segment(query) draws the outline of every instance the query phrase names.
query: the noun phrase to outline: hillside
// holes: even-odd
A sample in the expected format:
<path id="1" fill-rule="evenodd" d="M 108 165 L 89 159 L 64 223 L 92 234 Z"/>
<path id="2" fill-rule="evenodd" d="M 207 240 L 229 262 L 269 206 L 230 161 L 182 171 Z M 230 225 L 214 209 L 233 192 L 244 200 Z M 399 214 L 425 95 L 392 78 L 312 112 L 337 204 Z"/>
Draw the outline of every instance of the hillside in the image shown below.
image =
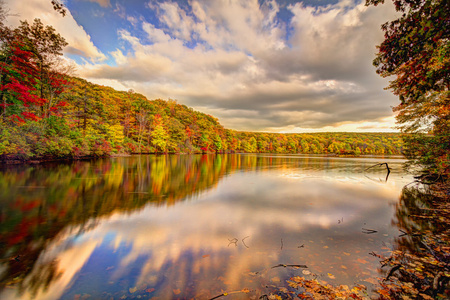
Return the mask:
<path id="1" fill-rule="evenodd" d="M 362 155 L 367 154 L 401 154 L 402 148 L 401 135 L 396 133 L 335 133 L 287 134 L 252 132 L 242 132 L 224 128 L 215 117 L 194 110 L 173 100 L 150 100 L 138 93 L 117 91 L 112 88 L 93 84 L 83 79 L 71 77 L 66 79 L 64 91 L 56 95 L 51 108 L 46 111 L 43 106 L 33 105 L 15 109 L 25 111 L 34 118 L 22 118 L 13 115 L 2 118 L 0 129 L 0 159 L 4 161 L 13 160 L 24 160 L 95 157 L 137 153 L 225 153 L 242 152 L 338 154 Z"/>

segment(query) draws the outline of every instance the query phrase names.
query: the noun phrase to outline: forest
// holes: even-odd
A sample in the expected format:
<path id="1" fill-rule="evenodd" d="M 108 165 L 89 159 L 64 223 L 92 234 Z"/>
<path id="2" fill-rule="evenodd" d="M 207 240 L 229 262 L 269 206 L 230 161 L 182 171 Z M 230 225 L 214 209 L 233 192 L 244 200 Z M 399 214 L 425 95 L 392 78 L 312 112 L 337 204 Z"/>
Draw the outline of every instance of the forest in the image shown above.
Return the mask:
<path id="1" fill-rule="evenodd" d="M 173 100 L 150 100 L 138 93 L 117 91 L 109 87 L 97 85 L 76 77 L 65 77 L 59 93 L 54 93 L 51 106 L 49 99 L 44 99 L 41 103 L 25 104 L 20 101 L 11 101 L 13 97 L 8 98 L 2 117 L 0 148 L 0 157 L 4 160 L 28 160 L 58 158 L 77 158 L 139 153 L 223 153 L 246 152 L 321 154 L 346 155 L 381 154 L 401 154 L 402 148 L 401 135 L 396 133 L 335 133 L 287 134 L 256 132 L 242 132 L 224 128 L 215 117 L 194 110 Z"/>
<path id="2" fill-rule="evenodd" d="M 340 133 L 284 134 L 260 132 L 242 132 L 224 128 L 215 117 L 194 110 L 173 100 L 151 100 L 132 90 L 125 92 L 91 83 L 83 79 L 71 76 L 61 67 L 60 60 L 66 41 L 53 28 L 36 19 L 32 25 L 22 21 L 21 26 L 13 30 L 3 26 L 1 58 L 0 105 L 1 112 L 0 141 L 0 161 L 15 162 L 34 160 L 72 159 L 141 153 L 219 153 L 254 152 L 351 155 L 384 154 L 390 155 L 402 153 L 402 135 L 395 133 Z"/>
<path id="3" fill-rule="evenodd" d="M 397 223 L 405 239 L 400 241 L 398 248 L 389 258 L 373 253 L 390 269 L 380 283 L 381 289 L 377 291 L 383 299 L 415 298 L 424 299 L 445 299 L 449 294 L 449 237 L 450 124 L 449 112 L 450 86 L 450 50 L 449 1 L 399 1 L 393 1 L 401 17 L 382 26 L 385 36 L 374 63 L 380 76 L 394 78 L 389 87 L 399 98 L 400 104 L 394 108 L 402 133 L 308 133 L 288 134 L 261 132 L 245 132 L 224 128 L 217 118 L 195 110 L 173 100 L 149 99 L 134 90 L 119 91 L 76 77 L 64 66 L 63 49 L 68 45 L 63 37 L 37 19 L 31 24 L 24 21 L 16 28 L 10 28 L 3 23 L 6 16 L 5 8 L 0 5 L 0 164 L 78 159 L 136 154 L 259 153 L 317 154 L 339 156 L 380 155 L 404 155 L 413 163 L 422 167 L 426 174 L 414 183 L 425 183 L 425 188 L 405 185 L 396 211 Z M 84 224 L 92 216 L 109 214 L 111 209 L 102 203 L 105 199 L 127 212 L 146 205 L 140 194 L 131 193 L 130 202 L 124 201 L 117 187 L 121 184 L 112 180 L 104 182 L 109 191 L 87 206 L 85 192 L 95 194 L 92 182 L 78 183 L 79 176 L 92 177 L 83 162 L 75 161 L 76 169 L 70 178 L 70 189 L 55 188 L 59 193 L 74 194 L 74 202 L 58 203 L 59 195 L 53 199 L 28 199 L 26 193 L 23 203 L 9 205 L 10 211 L 5 210 L 3 221 L 14 230 L 14 235 L 8 235 L 4 230 L 1 243 L 15 250 L 7 253 L 23 254 L 37 231 L 48 240 L 55 236 L 66 224 Z M 237 171 L 243 166 L 257 168 L 258 160 L 243 156 L 233 163 L 233 169 L 227 170 L 221 160 L 221 156 L 190 156 L 196 166 L 184 173 L 177 169 L 179 156 L 153 156 L 143 177 L 151 178 L 151 200 L 156 202 L 163 193 L 171 203 L 210 188 L 224 173 Z M 26 269 L 11 271 L 6 280 L 8 284 L 21 279 L 18 274 L 27 273 L 45 244 L 34 244 L 33 253 L 26 255 Z M 309 292 L 321 296 L 335 291 L 327 285 L 321 286 L 315 281 Z M 11 173 L 1 178 L 0 183 L 4 191 L 11 187 L 15 174 Z M 101 172 L 117 171 L 113 161 L 105 160 L 100 163 Z M 42 176 L 31 171 L 25 172 L 24 186 Z M 367 6 L 383 4 L 384 0 L 366 0 Z M 142 182 L 127 182 L 130 193 Z M 168 173 L 178 174 L 175 180 L 168 180 Z M 180 182 L 190 183 L 185 189 L 178 188 Z M 29 219 L 22 223 L 17 220 L 23 214 Z M 293 282 L 296 287 L 310 282 Z M 55 274 L 50 270 L 45 281 Z M 134 163 L 140 156 L 130 158 Z M 49 211 L 48 215 L 42 215 L 41 211 Z"/>

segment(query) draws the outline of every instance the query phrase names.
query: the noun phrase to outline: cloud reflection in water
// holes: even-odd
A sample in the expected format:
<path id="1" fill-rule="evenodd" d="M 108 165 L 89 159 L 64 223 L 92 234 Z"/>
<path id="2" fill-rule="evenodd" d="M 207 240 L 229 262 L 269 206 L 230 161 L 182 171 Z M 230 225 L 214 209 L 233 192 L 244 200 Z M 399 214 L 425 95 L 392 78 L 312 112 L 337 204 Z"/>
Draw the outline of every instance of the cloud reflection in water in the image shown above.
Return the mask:
<path id="1" fill-rule="evenodd" d="M 236 172 L 222 179 L 215 189 L 192 198 L 188 201 L 178 202 L 170 206 L 148 204 L 142 210 L 132 213 L 117 212 L 98 219 L 94 228 L 77 236 L 78 228 L 65 231 L 44 251 L 30 276 L 51 261 L 57 260 L 61 276 L 39 295 L 38 299 L 72 298 L 76 295 L 91 294 L 94 298 L 104 295 L 125 295 L 132 296 L 134 287 L 148 295 L 170 298 L 175 296 L 207 298 L 220 294 L 222 290 L 258 289 L 263 294 L 266 285 L 283 285 L 283 281 L 291 276 L 301 274 L 301 270 L 285 268 L 270 268 L 279 264 L 306 264 L 310 271 L 334 283 L 351 284 L 376 277 L 377 260 L 367 254 L 372 251 L 380 252 L 398 231 L 390 226 L 394 209 L 390 204 L 397 200 L 403 179 L 395 174 L 388 183 L 374 183 L 359 172 L 343 171 L 339 162 L 336 167 L 303 169 L 300 165 L 275 166 L 264 171 Z M 378 231 L 374 236 L 361 233 L 362 227 L 369 227 Z M 12 291 L 4 291 L 2 298 L 11 300 L 15 297 Z M 327 272 L 336 275 L 335 281 L 325 276 Z M 238 239 L 236 243 L 229 242 L 234 238 Z M 355 166 L 362 162 L 354 161 Z M 30 296 L 25 293 L 22 298 Z"/>

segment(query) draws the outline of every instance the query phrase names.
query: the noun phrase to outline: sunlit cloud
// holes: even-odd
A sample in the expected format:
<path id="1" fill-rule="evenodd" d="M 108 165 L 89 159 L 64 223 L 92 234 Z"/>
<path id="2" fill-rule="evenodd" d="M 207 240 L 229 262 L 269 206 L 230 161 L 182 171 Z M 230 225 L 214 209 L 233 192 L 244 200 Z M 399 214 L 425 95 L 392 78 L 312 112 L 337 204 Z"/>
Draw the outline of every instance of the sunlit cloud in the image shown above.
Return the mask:
<path id="1" fill-rule="evenodd" d="M 51 1 L 30 0 L 24 5 L 23 1 L 6 0 L 6 5 L 11 10 L 11 14 L 18 14 L 9 17 L 7 21 L 9 25 L 14 27 L 19 25 L 21 20 L 27 20 L 30 25 L 35 18 L 39 18 L 44 24 L 53 26 L 59 34 L 64 37 L 69 44 L 69 46 L 65 48 L 64 53 L 67 55 L 71 55 L 80 56 L 89 61 L 94 63 L 98 63 L 105 60 L 107 57 L 94 45 L 90 36 L 81 26 L 77 24 L 70 11 L 69 10 L 64 18 L 57 12 L 52 9 Z"/>
<path id="2" fill-rule="evenodd" d="M 388 123 L 381 120 L 394 116 L 390 108 L 396 104 L 397 99 L 383 88 L 388 84 L 387 79 L 379 78 L 372 65 L 376 47 L 384 38 L 379 25 L 394 17 L 394 10 L 390 4 L 377 7 L 366 7 L 363 1 L 358 2 L 343 0 L 336 4 L 314 7 L 295 2 L 283 8 L 274 0 L 261 3 L 257 0 L 238 2 L 192 0 L 186 4 L 175 2 L 147 2 L 140 16 L 129 13 L 125 3 L 117 3 L 113 11 L 132 28 L 118 24 L 115 50 L 107 50 L 108 57 L 93 44 L 89 35 L 77 24 L 70 14 L 65 19 L 34 1 L 28 6 L 41 8 L 20 12 L 26 17 L 51 14 L 47 21 L 55 26 L 68 40 L 71 45 L 66 49 L 67 54 L 84 56 L 86 60 L 78 65 L 78 75 L 96 83 L 108 83 L 114 87 L 132 88 L 152 99 L 174 99 L 195 109 L 214 114 L 225 127 L 240 130 L 279 131 L 285 132 L 308 131 L 322 131 L 335 128 L 348 128 L 359 131 L 383 129 Z M 290 14 L 291 18 L 280 18 L 282 8 Z M 109 1 L 97 1 L 104 7 L 111 10 Z M 239 117 L 231 115 L 230 111 L 240 111 Z M 151 13 L 155 15 L 153 19 L 145 16 Z M 352 123 L 356 126 L 343 126 Z"/>

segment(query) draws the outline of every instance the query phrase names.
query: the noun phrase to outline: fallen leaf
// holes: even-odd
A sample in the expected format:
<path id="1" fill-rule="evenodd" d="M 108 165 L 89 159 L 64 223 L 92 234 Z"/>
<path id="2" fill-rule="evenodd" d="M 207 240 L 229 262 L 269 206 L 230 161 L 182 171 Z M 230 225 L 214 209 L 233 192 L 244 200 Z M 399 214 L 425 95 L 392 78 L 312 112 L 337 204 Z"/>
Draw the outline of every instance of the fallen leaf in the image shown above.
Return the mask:
<path id="1" fill-rule="evenodd" d="M 129 288 L 129 292 L 132 293 L 133 293 L 137 291 L 137 287 L 132 287 L 134 288 Z"/>
<path id="2" fill-rule="evenodd" d="M 149 293 L 150 293 L 156 290 L 154 288 L 150 288 L 145 290 L 145 291 Z"/>
<path id="3" fill-rule="evenodd" d="M 331 279 L 335 279 L 335 276 L 330 273 L 327 273 L 328 277 Z"/>
<path id="4" fill-rule="evenodd" d="M 279 277 L 274 277 L 270 279 L 272 280 L 270 281 L 275 282 L 280 282 L 281 281 Z"/>
<path id="5" fill-rule="evenodd" d="M 211 255 L 203 255 L 202 258 L 206 258 L 210 256 Z"/>
<path id="6" fill-rule="evenodd" d="M 181 293 L 181 290 L 179 289 L 173 289 L 173 293 L 177 295 Z"/>
<path id="7" fill-rule="evenodd" d="M 359 258 L 357 260 L 358 262 L 363 264 L 367 264 L 367 261 Z"/>

